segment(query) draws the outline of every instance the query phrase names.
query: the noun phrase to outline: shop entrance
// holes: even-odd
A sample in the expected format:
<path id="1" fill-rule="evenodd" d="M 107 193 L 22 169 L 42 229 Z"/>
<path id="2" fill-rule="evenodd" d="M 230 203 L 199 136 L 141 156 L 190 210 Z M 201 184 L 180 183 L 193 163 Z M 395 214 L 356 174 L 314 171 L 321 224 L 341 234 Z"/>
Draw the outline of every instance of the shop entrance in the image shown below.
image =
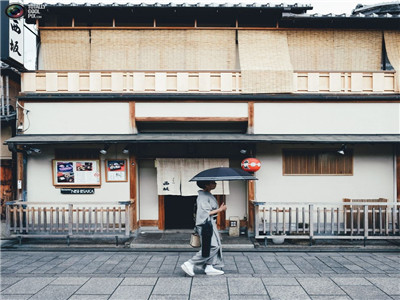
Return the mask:
<path id="1" fill-rule="evenodd" d="M 197 196 L 171 196 L 169 195 L 164 197 L 165 217 L 165 229 L 193 229 L 195 225 L 193 213 L 194 213 L 194 207 L 196 200 Z"/>

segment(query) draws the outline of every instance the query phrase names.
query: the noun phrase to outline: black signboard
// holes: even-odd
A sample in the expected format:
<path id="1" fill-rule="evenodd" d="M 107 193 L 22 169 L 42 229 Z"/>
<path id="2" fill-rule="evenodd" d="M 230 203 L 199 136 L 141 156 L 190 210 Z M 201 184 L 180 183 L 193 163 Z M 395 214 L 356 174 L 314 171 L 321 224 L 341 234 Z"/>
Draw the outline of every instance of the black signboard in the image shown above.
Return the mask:
<path id="1" fill-rule="evenodd" d="M 62 188 L 61 190 L 61 194 L 94 194 L 94 188 Z"/>

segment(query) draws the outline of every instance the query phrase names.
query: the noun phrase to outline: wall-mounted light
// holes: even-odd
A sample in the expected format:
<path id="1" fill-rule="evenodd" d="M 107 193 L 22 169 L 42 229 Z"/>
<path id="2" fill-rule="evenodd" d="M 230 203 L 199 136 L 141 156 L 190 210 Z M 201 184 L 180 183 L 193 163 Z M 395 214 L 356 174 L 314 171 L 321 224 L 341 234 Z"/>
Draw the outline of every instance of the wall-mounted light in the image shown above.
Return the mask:
<path id="1" fill-rule="evenodd" d="M 24 146 L 23 150 L 17 150 L 17 152 L 24 152 L 28 155 L 31 155 L 33 153 L 37 154 L 41 154 L 41 149 L 37 148 Z"/>
<path id="2" fill-rule="evenodd" d="M 127 154 L 129 153 L 129 147 L 127 144 L 127 147 L 126 145 L 122 151 L 122 153 Z"/>
<path id="3" fill-rule="evenodd" d="M 342 144 L 341 148 L 336 152 L 339 154 L 344 155 L 347 148 L 348 147 L 344 144 Z"/>
<path id="4" fill-rule="evenodd" d="M 107 150 L 108 150 L 110 146 L 107 144 L 106 144 L 103 149 L 100 150 L 100 153 L 104 155 L 107 154 Z"/>
<path id="5" fill-rule="evenodd" d="M 246 149 L 242 149 L 241 148 L 240 153 L 244 155 L 247 154 L 248 151 Z"/>

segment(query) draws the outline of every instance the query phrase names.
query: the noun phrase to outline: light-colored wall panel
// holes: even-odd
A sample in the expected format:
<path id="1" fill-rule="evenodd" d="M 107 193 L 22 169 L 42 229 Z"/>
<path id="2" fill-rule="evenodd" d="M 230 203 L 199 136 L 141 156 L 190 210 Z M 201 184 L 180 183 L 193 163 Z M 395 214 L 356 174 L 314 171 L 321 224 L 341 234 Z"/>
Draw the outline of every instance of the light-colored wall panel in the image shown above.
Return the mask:
<path id="1" fill-rule="evenodd" d="M 329 91 L 332 92 L 340 92 L 341 90 L 341 73 L 329 73 Z"/>
<path id="2" fill-rule="evenodd" d="M 175 102 L 173 103 L 136 103 L 135 110 L 136 117 L 247 117 L 247 103 L 181 103 Z"/>
<path id="3" fill-rule="evenodd" d="M 155 75 L 155 91 L 158 92 L 165 92 L 167 89 L 167 74 L 164 72 L 156 72 Z"/>
<path id="4" fill-rule="evenodd" d="M 254 130 L 256 134 L 399 134 L 399 104 L 395 103 L 255 103 Z"/>
<path id="5" fill-rule="evenodd" d="M 30 126 L 25 134 L 121 134 L 130 133 L 129 108 L 127 103 L 91 103 L 53 103 L 49 105 L 46 103 L 26 103 L 25 106 L 29 111 Z"/>
<path id="6" fill-rule="evenodd" d="M 105 182 L 105 159 L 115 159 L 115 152 L 119 153 L 118 159 L 126 159 L 127 157 L 122 154 L 122 148 L 113 149 L 113 145 L 110 149 L 109 154 L 101 156 L 100 166 L 102 179 L 100 188 L 95 188 L 95 193 L 90 195 L 71 195 L 61 194 L 60 189 L 54 187 L 52 180 L 52 159 L 54 159 L 54 149 L 50 146 L 41 146 L 42 153 L 39 155 L 29 157 L 27 165 L 27 187 L 28 201 L 43 202 L 47 202 L 55 205 L 59 202 L 68 202 L 73 204 L 79 202 L 84 202 L 83 206 L 90 207 L 90 206 L 101 205 L 102 202 L 119 201 L 129 201 L 129 182 Z"/>
<path id="7" fill-rule="evenodd" d="M 56 73 L 46 73 L 46 91 L 49 92 L 54 92 L 58 91 L 58 77 L 57 79 L 58 74 Z"/>
<path id="8" fill-rule="evenodd" d="M 21 91 L 36 91 L 36 73 L 32 73 L 21 73 Z"/>
<path id="9" fill-rule="evenodd" d="M 337 201 L 341 202 L 343 198 L 386 198 L 391 202 L 394 198 L 394 182 L 392 145 L 360 145 L 350 146 L 354 152 L 354 176 L 282 176 L 282 148 L 295 147 L 287 145 L 265 145 L 257 148 L 257 158 L 261 160 L 262 168 L 255 174 L 259 180 L 256 183 L 256 199 L 259 201 L 265 201 L 292 202 L 296 201 L 303 202 L 322 202 Z"/>
<path id="10" fill-rule="evenodd" d="M 119 72 L 112 72 L 111 75 L 111 89 L 113 92 L 116 91 L 123 91 L 123 73 Z"/>
<path id="11" fill-rule="evenodd" d="M 101 91 L 101 73 L 99 72 L 91 72 L 89 73 L 90 87 L 90 91 L 92 92 L 96 92 Z"/>
<path id="12" fill-rule="evenodd" d="M 180 92 L 184 92 L 188 91 L 189 87 L 188 73 L 177 72 L 177 91 Z"/>
<path id="13" fill-rule="evenodd" d="M 211 82 L 210 73 L 206 72 L 207 73 L 199 73 L 199 91 L 202 92 L 209 92 L 211 88 Z"/>
<path id="14" fill-rule="evenodd" d="M 376 92 L 383 92 L 384 90 L 384 73 L 373 73 L 373 91 Z"/>

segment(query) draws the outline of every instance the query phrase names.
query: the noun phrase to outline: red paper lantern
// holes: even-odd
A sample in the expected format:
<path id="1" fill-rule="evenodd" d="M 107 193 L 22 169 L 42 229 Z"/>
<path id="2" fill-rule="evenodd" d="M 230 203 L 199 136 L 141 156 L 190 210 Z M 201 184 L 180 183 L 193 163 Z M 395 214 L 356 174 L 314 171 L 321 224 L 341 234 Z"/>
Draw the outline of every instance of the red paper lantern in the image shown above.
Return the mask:
<path id="1" fill-rule="evenodd" d="M 254 172 L 258 171 L 261 167 L 261 163 L 258 159 L 254 158 L 245 158 L 241 163 L 241 168 L 246 171 L 250 172 Z"/>

